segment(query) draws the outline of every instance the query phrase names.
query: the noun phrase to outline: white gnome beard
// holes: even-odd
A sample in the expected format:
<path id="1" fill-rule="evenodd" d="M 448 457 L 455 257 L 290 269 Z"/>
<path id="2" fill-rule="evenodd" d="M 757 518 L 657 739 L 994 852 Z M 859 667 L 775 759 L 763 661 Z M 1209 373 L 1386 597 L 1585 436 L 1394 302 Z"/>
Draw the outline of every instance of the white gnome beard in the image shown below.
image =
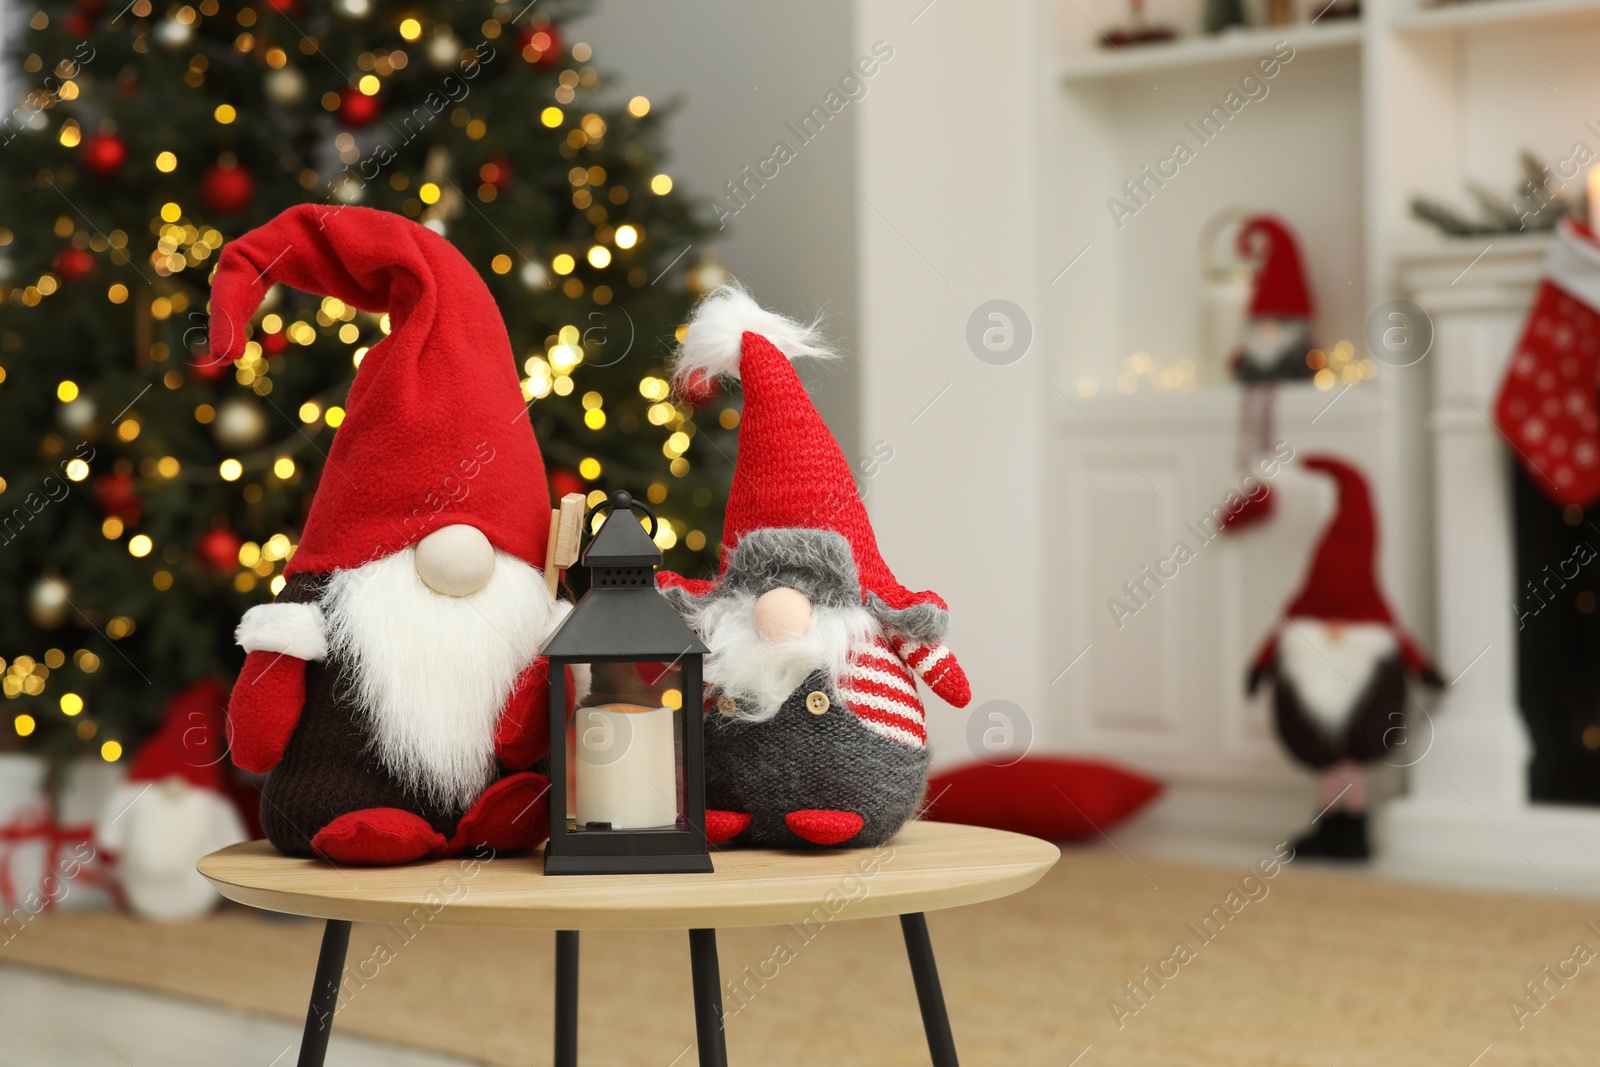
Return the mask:
<path id="1" fill-rule="evenodd" d="M 1344 624 L 1337 640 L 1332 638 L 1330 627 L 1322 621 L 1297 617 L 1283 630 L 1279 643 L 1280 671 L 1292 684 L 1306 712 L 1330 733 L 1343 731 L 1355 706 L 1364 695 L 1379 665 L 1396 651 L 1397 641 L 1390 627 L 1376 623 Z"/>
<path id="2" fill-rule="evenodd" d="M 1309 331 L 1307 324 L 1298 320 L 1267 319 L 1247 325 L 1244 331 L 1241 347 L 1247 360 L 1255 366 L 1272 367 L 1286 352 L 1296 348 L 1303 350 L 1308 347 Z"/>
<path id="3" fill-rule="evenodd" d="M 795 688 L 816 670 L 825 670 L 833 686 L 846 669 L 853 648 L 866 642 L 877 630 L 876 620 L 861 606 L 832 607 L 814 604 L 811 623 L 803 634 L 775 644 L 760 636 L 754 628 L 755 597 L 746 593 L 711 596 L 697 603 L 687 619 L 711 652 L 703 664 L 706 683 L 739 701 L 735 717 L 756 723 L 772 719 Z"/>
<path id="4" fill-rule="evenodd" d="M 520 673 L 533 661 L 551 620 L 554 602 L 537 568 L 497 550 L 494 571 L 486 587 L 467 597 L 446 596 L 429 589 L 416 573 L 414 549 L 408 547 L 387 557 L 332 575 L 322 599 L 332 655 L 342 661 L 343 681 L 369 729 L 373 753 L 413 796 L 463 811 L 490 782 L 495 768 L 494 732 L 500 714 Z"/>

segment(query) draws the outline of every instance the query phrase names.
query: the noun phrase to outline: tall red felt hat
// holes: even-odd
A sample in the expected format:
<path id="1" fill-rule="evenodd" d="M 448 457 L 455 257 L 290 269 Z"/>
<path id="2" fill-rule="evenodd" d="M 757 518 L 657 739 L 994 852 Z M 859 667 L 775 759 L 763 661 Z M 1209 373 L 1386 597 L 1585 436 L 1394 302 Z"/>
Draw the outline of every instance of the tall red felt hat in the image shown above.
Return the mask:
<path id="1" fill-rule="evenodd" d="M 1364 476 L 1355 468 L 1331 455 L 1306 456 L 1303 467 L 1329 475 L 1336 483 L 1337 497 L 1334 515 L 1322 534 L 1301 588 L 1285 612 L 1290 618 L 1301 617 L 1352 623 L 1370 622 L 1393 625 L 1394 615 L 1381 590 L 1376 569 L 1377 531 L 1370 488 Z"/>
<path id="2" fill-rule="evenodd" d="M 207 680 L 190 685 L 173 697 L 166 709 L 161 727 L 140 745 L 129 767 L 127 780 L 134 783 L 156 782 L 176 775 L 195 787 L 225 794 L 230 793 L 224 720 L 228 692 L 215 681 Z"/>
<path id="3" fill-rule="evenodd" d="M 874 593 L 895 610 L 926 603 L 947 609 L 945 602 L 932 591 L 914 592 L 898 582 L 882 555 L 844 454 L 814 406 L 790 361 L 796 357 L 837 358 L 815 329 L 763 309 L 739 287 L 721 287 L 699 305 L 690 322 L 675 369 L 678 383 L 703 383 L 724 375 L 740 379 L 744 404 L 740 422 L 738 456 L 724 522 L 721 559 L 724 571 L 733 549 L 746 534 L 761 528 L 809 528 L 838 532 L 850 542 L 864 593 Z"/>
<path id="4" fill-rule="evenodd" d="M 296 551 L 284 574 L 351 568 L 398 551 L 443 526 L 466 523 L 479 529 L 495 547 L 539 568 L 544 564 L 550 504 L 543 462 L 526 413 L 508 334 L 490 292 L 466 259 L 439 234 L 397 215 L 366 208 L 302 204 L 225 245 L 212 283 L 210 333 L 212 359 L 234 359 L 244 353 L 249 321 L 274 282 L 338 299 L 363 311 L 389 313 L 390 335 L 366 352 L 349 393 L 346 416 L 334 439 Z"/>
<path id="5" fill-rule="evenodd" d="M 1297 245 L 1288 227 L 1275 216 L 1261 215 L 1245 220 L 1239 231 L 1236 244 L 1239 254 L 1258 263 L 1254 292 L 1248 312 L 1253 317 L 1310 318 L 1314 313 L 1314 302 L 1306 280 Z"/>

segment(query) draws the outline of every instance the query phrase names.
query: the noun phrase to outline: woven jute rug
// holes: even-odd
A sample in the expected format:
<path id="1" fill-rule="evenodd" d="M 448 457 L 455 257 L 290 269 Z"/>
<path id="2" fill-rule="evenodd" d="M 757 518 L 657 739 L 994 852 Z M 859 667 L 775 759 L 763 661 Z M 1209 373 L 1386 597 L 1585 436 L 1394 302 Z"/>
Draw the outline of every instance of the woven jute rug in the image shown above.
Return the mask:
<path id="1" fill-rule="evenodd" d="M 1501 1067 L 1593 1067 L 1600 1057 L 1600 901 L 1439 890 L 1315 870 L 1298 863 L 1272 871 L 1181 866 L 1097 851 L 1070 851 L 1039 886 L 1008 900 L 931 915 L 929 921 L 963 1064 L 1166 1067 Z M 727 997 L 730 1061 L 764 1065 L 914 1065 L 927 1063 L 916 1002 L 896 922 L 836 922 L 806 935 L 789 928 L 730 929 L 719 935 L 723 978 L 738 988 Z M 356 926 L 338 1029 L 509 1067 L 549 1063 L 553 938 L 545 933 Z M 321 923 L 270 918 L 231 905 L 202 922 L 164 927 L 106 913 L 55 913 L 38 918 L 0 948 L 0 962 L 26 964 L 294 1019 L 303 1018 Z M 583 1063 L 685 1066 L 694 1062 L 687 937 L 680 932 L 584 933 L 580 1020 Z"/>

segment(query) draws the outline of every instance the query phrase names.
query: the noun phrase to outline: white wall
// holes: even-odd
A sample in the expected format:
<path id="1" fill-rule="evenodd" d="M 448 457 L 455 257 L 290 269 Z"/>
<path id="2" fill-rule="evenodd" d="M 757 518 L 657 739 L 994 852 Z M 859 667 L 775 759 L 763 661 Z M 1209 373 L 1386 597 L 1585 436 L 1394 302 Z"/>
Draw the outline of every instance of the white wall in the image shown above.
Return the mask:
<path id="1" fill-rule="evenodd" d="M 715 246 L 722 261 L 767 305 L 796 316 L 827 310 L 827 330 L 851 354 L 858 350 L 855 192 L 850 187 L 856 164 L 855 137 L 859 114 L 894 68 L 864 81 L 868 96 L 845 106 L 805 145 L 786 127 L 822 101 L 856 59 L 851 0 L 817 0 L 803 4 L 752 4 L 729 0 L 597 0 L 593 14 L 572 26 L 573 40 L 587 40 L 595 49 L 594 63 L 624 95 L 645 94 L 657 107 L 676 97 L 680 105 L 669 124 L 670 171 L 680 188 L 699 198 L 738 208 Z M 852 359 L 828 370 L 800 367 L 822 413 L 853 462 L 861 455 L 859 424 L 860 361 Z M 726 197 L 723 186 L 770 157 L 780 139 L 796 151 L 794 160 L 778 167 L 778 176 L 753 192 L 744 208 Z"/>
<path id="2" fill-rule="evenodd" d="M 886 40 L 895 52 L 860 111 L 860 234 L 863 442 L 887 441 L 897 454 L 868 484 L 868 503 L 885 556 L 901 580 L 913 589 L 934 586 L 953 607 L 950 643 L 974 684 L 974 708 L 997 698 L 1016 703 L 1032 722 L 1036 747 L 1049 747 L 1046 693 L 1068 659 L 1039 640 L 1046 610 L 1037 569 L 1052 539 L 1041 501 L 1052 490 L 1042 466 L 1043 411 L 1058 398 L 1049 387 L 1044 354 L 1036 348 L 1008 367 L 985 364 L 967 346 L 968 320 L 978 305 L 995 298 L 1011 300 L 1038 324 L 1048 281 L 1065 265 L 1041 263 L 1037 175 L 1038 30 L 1032 5 L 971 0 L 875 0 L 857 8 L 856 52 Z M 972 716 L 934 703 L 928 718 L 935 759 L 942 764 L 972 759 L 965 730 Z"/>

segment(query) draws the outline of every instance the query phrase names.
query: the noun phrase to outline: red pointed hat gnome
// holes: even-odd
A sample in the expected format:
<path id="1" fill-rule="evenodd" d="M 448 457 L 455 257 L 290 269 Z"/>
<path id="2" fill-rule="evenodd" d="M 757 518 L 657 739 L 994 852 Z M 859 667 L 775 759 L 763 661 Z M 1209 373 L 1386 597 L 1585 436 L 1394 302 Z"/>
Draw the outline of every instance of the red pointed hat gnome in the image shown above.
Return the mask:
<path id="1" fill-rule="evenodd" d="M 679 383 L 737 377 L 744 393 L 738 456 L 724 525 L 720 576 L 714 581 L 694 581 L 663 573 L 660 582 L 711 651 L 706 663 L 709 717 L 706 734 L 708 833 L 713 840 L 761 846 L 869 845 L 888 840 L 911 815 L 926 783 L 925 717 L 914 678 L 959 708 L 971 699 L 967 677 L 943 641 L 949 622 L 946 603 L 933 592 L 915 592 L 900 584 L 883 558 L 843 453 L 818 414 L 790 362 L 793 357 L 834 357 L 815 330 L 762 309 L 741 289 L 723 286 L 701 303 L 690 322 L 674 372 Z"/>
<path id="2" fill-rule="evenodd" d="M 1234 362 L 1235 375 L 1243 382 L 1303 379 L 1313 374 L 1305 359 L 1311 348 L 1311 321 L 1316 311 L 1295 240 L 1284 222 L 1268 214 L 1247 219 L 1236 236 L 1239 254 L 1257 263 L 1255 286 L 1242 341 Z"/>
<path id="3" fill-rule="evenodd" d="M 1363 475 L 1351 465 L 1330 455 L 1307 456 L 1303 467 L 1331 477 L 1337 488 L 1336 508 L 1316 547 L 1302 585 L 1284 612 L 1286 623 L 1269 634 L 1252 665 L 1247 689 L 1253 693 L 1263 680 L 1273 681 L 1275 722 L 1280 738 L 1293 758 L 1322 773 L 1322 813 L 1314 830 L 1295 844 L 1300 853 L 1344 859 L 1364 859 L 1368 856 L 1363 781 L 1358 768 L 1409 742 L 1401 722 L 1405 721 L 1408 675 L 1436 688 L 1444 684 L 1425 652 L 1398 624 L 1379 584 L 1376 567 L 1377 531 L 1371 492 Z"/>
<path id="4" fill-rule="evenodd" d="M 248 610 L 236 634 L 248 657 L 232 696 L 228 720 L 233 759 L 248 771 L 271 772 L 263 794 L 263 827 L 280 851 L 350 863 L 399 863 L 486 845 L 499 850 L 533 847 L 548 831 L 542 801 L 549 780 L 527 769 L 548 752 L 543 661 L 536 651 L 561 614 L 540 575 L 549 527 L 549 499 L 543 464 L 523 404 L 509 340 L 492 297 L 478 274 L 442 236 L 398 216 L 369 209 L 300 205 L 225 246 L 213 281 L 211 347 L 217 358 L 233 358 L 244 350 L 247 325 L 270 285 L 279 282 L 390 317 L 390 335 L 369 350 L 359 368 L 298 544 L 284 571 L 289 580 L 275 602 Z"/>
<path id="5" fill-rule="evenodd" d="M 227 692 L 213 680 L 190 685 L 170 702 L 160 729 L 142 743 L 131 762 L 125 781 L 109 796 L 96 826 L 96 845 L 111 857 L 115 875 L 130 909 L 141 917 L 165 921 L 189 920 L 209 912 L 221 898 L 194 866 L 205 854 L 248 838 L 245 826 L 230 793 L 221 712 Z"/>

